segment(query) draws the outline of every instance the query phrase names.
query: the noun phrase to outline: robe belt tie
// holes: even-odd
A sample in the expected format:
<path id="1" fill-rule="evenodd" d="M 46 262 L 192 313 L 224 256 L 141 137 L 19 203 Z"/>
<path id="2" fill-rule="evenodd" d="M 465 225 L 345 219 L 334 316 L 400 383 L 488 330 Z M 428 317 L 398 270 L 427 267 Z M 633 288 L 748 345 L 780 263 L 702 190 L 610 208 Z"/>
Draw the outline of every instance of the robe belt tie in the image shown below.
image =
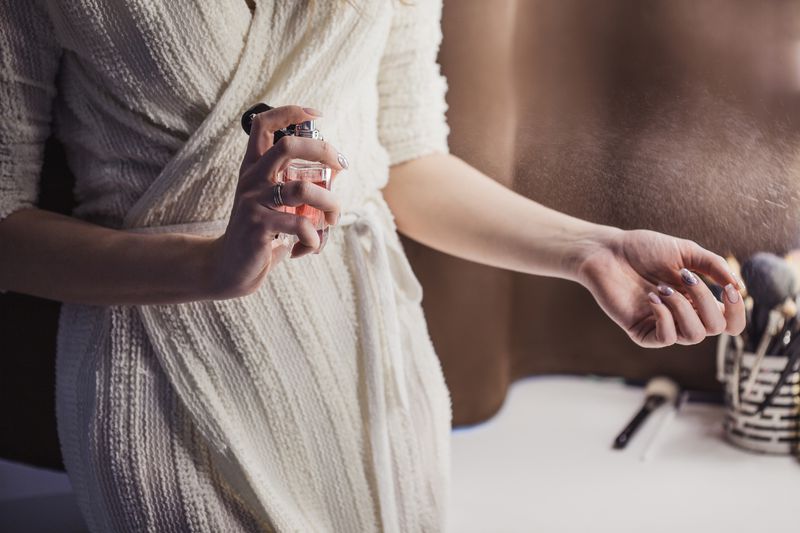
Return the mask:
<path id="1" fill-rule="evenodd" d="M 351 253 L 356 274 L 354 281 L 357 294 L 357 303 L 362 351 L 365 357 L 365 373 L 369 421 L 369 438 L 384 531 L 393 531 L 398 523 L 389 431 L 389 408 L 384 390 L 385 376 L 389 379 L 402 417 L 410 412 L 404 358 L 401 340 L 402 333 L 398 311 L 398 291 L 406 299 L 416 302 L 421 300 L 422 289 L 398 243 L 388 241 L 385 236 L 386 226 L 381 220 L 380 206 L 373 200 L 368 200 L 356 210 L 343 212 L 340 221 L 331 231 L 342 230 Z M 220 235 L 226 230 L 226 220 L 141 228 L 132 228 L 128 231 L 147 233 L 188 233 L 208 235 Z"/>

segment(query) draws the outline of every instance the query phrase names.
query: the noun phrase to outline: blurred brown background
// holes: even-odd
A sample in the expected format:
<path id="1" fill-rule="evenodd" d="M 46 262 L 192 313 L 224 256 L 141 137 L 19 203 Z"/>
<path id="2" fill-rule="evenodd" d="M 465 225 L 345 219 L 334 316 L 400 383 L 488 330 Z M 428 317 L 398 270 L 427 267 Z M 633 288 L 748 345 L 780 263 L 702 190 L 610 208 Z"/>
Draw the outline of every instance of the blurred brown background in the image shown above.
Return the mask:
<path id="1" fill-rule="evenodd" d="M 800 4 L 791 1 L 693 0 L 445 0 L 441 63 L 449 81 L 450 150 L 503 183 L 540 202 L 573 215 L 626 228 L 647 228 L 690 238 L 722 254 L 733 252 L 743 259 L 756 250 L 782 252 L 797 245 L 800 234 L 800 115 Z M 646 379 L 657 374 L 669 375 L 685 387 L 715 391 L 713 339 L 692 347 L 646 350 L 638 348 L 597 307 L 587 291 L 574 284 L 491 269 L 446 256 L 405 239 L 406 249 L 425 290 L 424 305 L 430 328 L 452 394 L 455 424 L 475 423 L 492 415 L 501 405 L 510 381 L 527 375 L 546 373 L 588 373 Z"/>

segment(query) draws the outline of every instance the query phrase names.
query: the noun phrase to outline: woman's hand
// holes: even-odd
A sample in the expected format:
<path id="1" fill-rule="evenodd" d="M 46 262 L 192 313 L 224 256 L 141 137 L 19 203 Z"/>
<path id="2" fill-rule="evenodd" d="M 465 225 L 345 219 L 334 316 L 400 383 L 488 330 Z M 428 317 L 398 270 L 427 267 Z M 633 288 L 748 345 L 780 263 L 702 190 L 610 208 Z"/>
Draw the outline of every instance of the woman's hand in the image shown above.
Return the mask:
<path id="1" fill-rule="evenodd" d="M 321 140 L 289 136 L 282 138 L 273 146 L 273 132 L 289 125 L 317 118 L 319 114 L 312 109 L 285 105 L 256 115 L 253 120 L 247 150 L 243 160 L 231 215 L 225 234 L 215 241 L 212 250 L 211 270 L 212 298 L 223 298 L 241 296 L 255 291 L 269 272 L 288 252 L 288 247 L 277 238 L 279 233 L 294 234 L 299 239 L 292 251 L 292 257 L 298 257 L 316 250 L 320 245 L 320 236 L 312 223 L 304 216 L 278 211 L 273 203 L 273 190 L 279 172 L 293 159 L 321 162 L 332 169 L 332 179 L 344 168 L 339 161 L 347 161 L 330 144 Z M 327 223 L 332 225 L 337 222 L 340 210 L 340 203 L 333 192 L 307 181 L 289 181 L 282 186 L 281 195 L 284 206 L 308 205 L 323 211 Z"/>
<path id="2" fill-rule="evenodd" d="M 745 328 L 745 308 L 738 290 L 739 283 L 723 258 L 704 249 L 694 242 L 646 230 L 626 231 L 604 228 L 603 235 L 581 261 L 578 268 L 578 281 L 588 288 L 603 309 L 637 344 L 647 347 L 659 347 L 675 344 L 697 344 L 707 336 L 723 333 L 738 334 Z M 707 286 L 693 272 L 702 273 L 724 288 L 723 304 L 716 300 Z"/>

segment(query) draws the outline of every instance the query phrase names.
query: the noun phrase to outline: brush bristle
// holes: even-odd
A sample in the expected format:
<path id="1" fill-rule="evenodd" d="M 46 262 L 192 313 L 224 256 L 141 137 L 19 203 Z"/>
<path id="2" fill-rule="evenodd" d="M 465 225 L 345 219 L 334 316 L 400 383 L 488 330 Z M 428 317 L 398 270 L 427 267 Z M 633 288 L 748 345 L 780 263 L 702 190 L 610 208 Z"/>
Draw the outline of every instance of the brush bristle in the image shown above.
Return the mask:
<path id="1" fill-rule="evenodd" d="M 785 299 L 794 295 L 795 279 L 794 272 L 787 261 L 773 254 L 761 252 L 754 255 L 742 265 L 742 275 L 747 286 L 749 295 L 751 295 L 755 301 L 756 306 L 767 309 L 771 309 L 782 304 Z"/>
<path id="2" fill-rule="evenodd" d="M 674 381 L 666 377 L 656 377 L 649 380 L 646 386 L 645 391 L 646 396 L 662 396 L 669 402 L 673 401 L 677 398 L 680 389 L 678 384 Z"/>

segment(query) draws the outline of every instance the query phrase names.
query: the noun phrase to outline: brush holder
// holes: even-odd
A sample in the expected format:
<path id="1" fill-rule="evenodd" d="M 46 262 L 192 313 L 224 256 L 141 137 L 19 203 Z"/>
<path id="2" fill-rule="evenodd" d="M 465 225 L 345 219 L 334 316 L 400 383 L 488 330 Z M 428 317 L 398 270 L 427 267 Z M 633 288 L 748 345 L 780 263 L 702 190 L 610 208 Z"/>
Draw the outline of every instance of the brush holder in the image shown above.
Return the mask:
<path id="1" fill-rule="evenodd" d="M 744 351 L 739 358 L 731 338 L 720 338 L 720 352 L 725 354 L 718 361 L 718 378 L 724 383 L 726 413 L 724 427 L 727 440 L 736 446 L 755 452 L 774 454 L 798 454 L 800 447 L 800 372 L 791 373 L 775 395 L 759 413 L 759 408 L 775 387 L 788 361 L 788 357 L 769 355 L 764 357 L 757 371 L 757 376 L 750 391 L 745 390 L 756 361 L 756 354 Z"/>

